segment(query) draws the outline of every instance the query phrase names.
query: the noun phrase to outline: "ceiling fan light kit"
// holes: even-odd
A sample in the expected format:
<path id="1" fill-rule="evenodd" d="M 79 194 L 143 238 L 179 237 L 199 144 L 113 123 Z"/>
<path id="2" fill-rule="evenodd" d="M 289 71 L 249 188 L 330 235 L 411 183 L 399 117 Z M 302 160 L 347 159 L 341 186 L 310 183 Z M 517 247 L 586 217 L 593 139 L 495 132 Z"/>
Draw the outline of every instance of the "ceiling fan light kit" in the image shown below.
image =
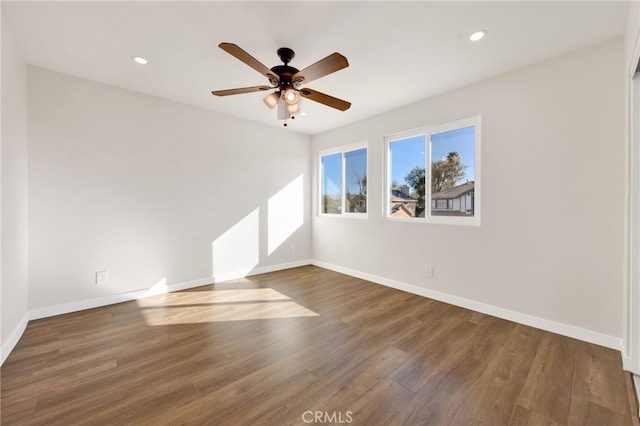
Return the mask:
<path id="1" fill-rule="evenodd" d="M 272 109 L 278 106 L 277 118 L 285 121 L 283 126 L 287 126 L 286 119 L 295 118 L 294 114 L 300 111 L 299 100 L 303 97 L 339 110 L 344 111 L 350 108 L 351 103 L 335 97 L 307 88 L 299 88 L 304 84 L 345 68 L 349 66 L 347 59 L 342 55 L 336 52 L 307 67 L 301 71 L 288 65 L 296 54 L 292 49 L 284 47 L 278 49 L 277 53 L 284 65 L 276 65 L 270 69 L 235 44 L 222 42 L 219 47 L 268 78 L 270 86 L 254 86 L 241 88 L 212 91 L 213 95 L 224 96 L 270 90 L 276 90 L 262 99 L 266 105 Z"/>

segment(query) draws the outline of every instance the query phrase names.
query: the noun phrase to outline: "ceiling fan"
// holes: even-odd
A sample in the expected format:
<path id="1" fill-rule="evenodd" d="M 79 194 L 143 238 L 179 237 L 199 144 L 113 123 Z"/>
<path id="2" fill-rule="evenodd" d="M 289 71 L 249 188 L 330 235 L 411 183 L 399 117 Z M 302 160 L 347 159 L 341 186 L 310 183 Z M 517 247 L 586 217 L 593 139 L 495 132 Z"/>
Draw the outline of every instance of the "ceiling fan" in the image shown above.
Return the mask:
<path id="1" fill-rule="evenodd" d="M 276 90 L 263 98 L 269 109 L 278 106 L 278 119 L 286 120 L 283 126 L 287 126 L 286 119 L 295 118 L 294 114 L 299 111 L 298 100 L 302 97 L 328 106 L 343 111 L 350 109 L 351 103 L 309 88 L 301 88 L 301 85 L 340 70 L 349 66 L 347 59 L 341 54 L 336 52 L 301 70 L 288 65 L 296 54 L 292 49 L 285 47 L 278 49 L 277 53 L 284 65 L 277 65 L 271 68 L 267 67 L 238 46 L 232 43 L 219 43 L 219 47 L 268 78 L 271 87 L 265 85 L 223 90 L 212 91 L 213 95 L 224 96 L 263 91 Z"/>

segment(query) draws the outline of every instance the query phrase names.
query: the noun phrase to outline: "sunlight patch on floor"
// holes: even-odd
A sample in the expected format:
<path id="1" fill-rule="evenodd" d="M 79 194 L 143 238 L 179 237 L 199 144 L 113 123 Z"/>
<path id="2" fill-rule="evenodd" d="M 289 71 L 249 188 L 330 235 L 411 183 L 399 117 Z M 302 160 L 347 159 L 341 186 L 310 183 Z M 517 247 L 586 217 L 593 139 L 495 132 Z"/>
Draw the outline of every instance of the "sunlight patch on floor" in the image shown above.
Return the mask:
<path id="1" fill-rule="evenodd" d="M 233 289 L 202 291 L 188 291 L 164 294 L 141 299 L 137 301 L 147 324 L 152 326 L 182 324 L 283 318 L 319 316 L 318 314 L 300 305 L 285 295 L 271 288 L 260 288 L 256 289 Z"/>

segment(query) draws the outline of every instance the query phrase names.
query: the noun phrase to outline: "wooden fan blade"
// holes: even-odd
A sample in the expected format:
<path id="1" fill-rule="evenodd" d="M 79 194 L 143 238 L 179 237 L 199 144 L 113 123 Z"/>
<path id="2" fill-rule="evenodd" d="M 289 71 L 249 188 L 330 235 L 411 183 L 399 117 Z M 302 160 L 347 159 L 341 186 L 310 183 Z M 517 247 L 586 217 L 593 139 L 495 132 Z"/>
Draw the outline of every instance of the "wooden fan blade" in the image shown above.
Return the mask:
<path id="1" fill-rule="evenodd" d="M 334 53 L 298 72 L 292 76 L 292 81 L 295 83 L 306 83 L 340 70 L 349 66 L 347 59 L 339 53 L 335 52 Z"/>
<path id="2" fill-rule="evenodd" d="M 223 42 L 219 44 L 219 47 L 268 78 L 274 85 L 279 81 L 279 77 L 270 69 L 249 54 L 238 46 L 232 43 Z"/>
<path id="3" fill-rule="evenodd" d="M 307 88 L 304 88 L 299 90 L 300 95 L 306 98 L 323 104 L 339 110 L 344 111 L 350 108 L 351 103 L 335 97 Z"/>
<path id="4" fill-rule="evenodd" d="M 232 89 L 220 90 L 210 92 L 214 95 L 219 96 L 224 96 L 240 94 L 247 93 L 263 91 L 273 89 L 273 87 L 267 86 L 254 86 L 250 87 L 238 88 Z"/>

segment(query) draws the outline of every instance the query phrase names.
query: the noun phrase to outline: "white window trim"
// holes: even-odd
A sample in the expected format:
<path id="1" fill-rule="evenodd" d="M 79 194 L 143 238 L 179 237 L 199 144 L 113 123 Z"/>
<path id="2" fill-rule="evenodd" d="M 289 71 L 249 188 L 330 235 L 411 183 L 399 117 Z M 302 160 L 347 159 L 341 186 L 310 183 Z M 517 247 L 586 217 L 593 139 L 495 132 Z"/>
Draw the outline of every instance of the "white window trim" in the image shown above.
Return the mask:
<path id="1" fill-rule="evenodd" d="M 344 212 L 346 198 L 345 159 L 345 153 L 362 149 L 367 149 L 366 174 L 368 180 L 369 173 L 369 153 L 368 140 L 356 143 L 332 148 L 317 152 L 316 162 L 318 171 L 317 178 L 318 183 L 317 187 L 318 191 L 317 198 L 317 215 L 321 217 L 347 218 L 362 219 L 367 219 L 370 207 L 368 193 L 366 199 L 366 213 Z M 341 213 L 324 213 L 322 208 L 323 188 L 323 176 L 322 157 L 335 154 L 341 154 Z"/>
<path id="2" fill-rule="evenodd" d="M 481 152 L 481 115 L 476 115 L 458 120 L 430 125 L 419 128 L 390 135 L 385 137 L 385 179 L 383 215 L 384 219 L 395 222 L 419 223 L 473 226 L 480 226 L 481 222 Z M 431 205 L 431 188 L 429 180 L 425 186 L 425 218 L 403 218 L 390 216 L 389 207 L 391 203 L 391 193 L 389 189 L 391 184 L 389 145 L 393 142 L 421 135 L 425 135 L 425 178 L 430 179 L 431 167 L 431 135 L 471 126 L 475 126 L 474 163 L 474 216 L 470 217 L 448 216 L 434 216 L 430 215 Z"/>

